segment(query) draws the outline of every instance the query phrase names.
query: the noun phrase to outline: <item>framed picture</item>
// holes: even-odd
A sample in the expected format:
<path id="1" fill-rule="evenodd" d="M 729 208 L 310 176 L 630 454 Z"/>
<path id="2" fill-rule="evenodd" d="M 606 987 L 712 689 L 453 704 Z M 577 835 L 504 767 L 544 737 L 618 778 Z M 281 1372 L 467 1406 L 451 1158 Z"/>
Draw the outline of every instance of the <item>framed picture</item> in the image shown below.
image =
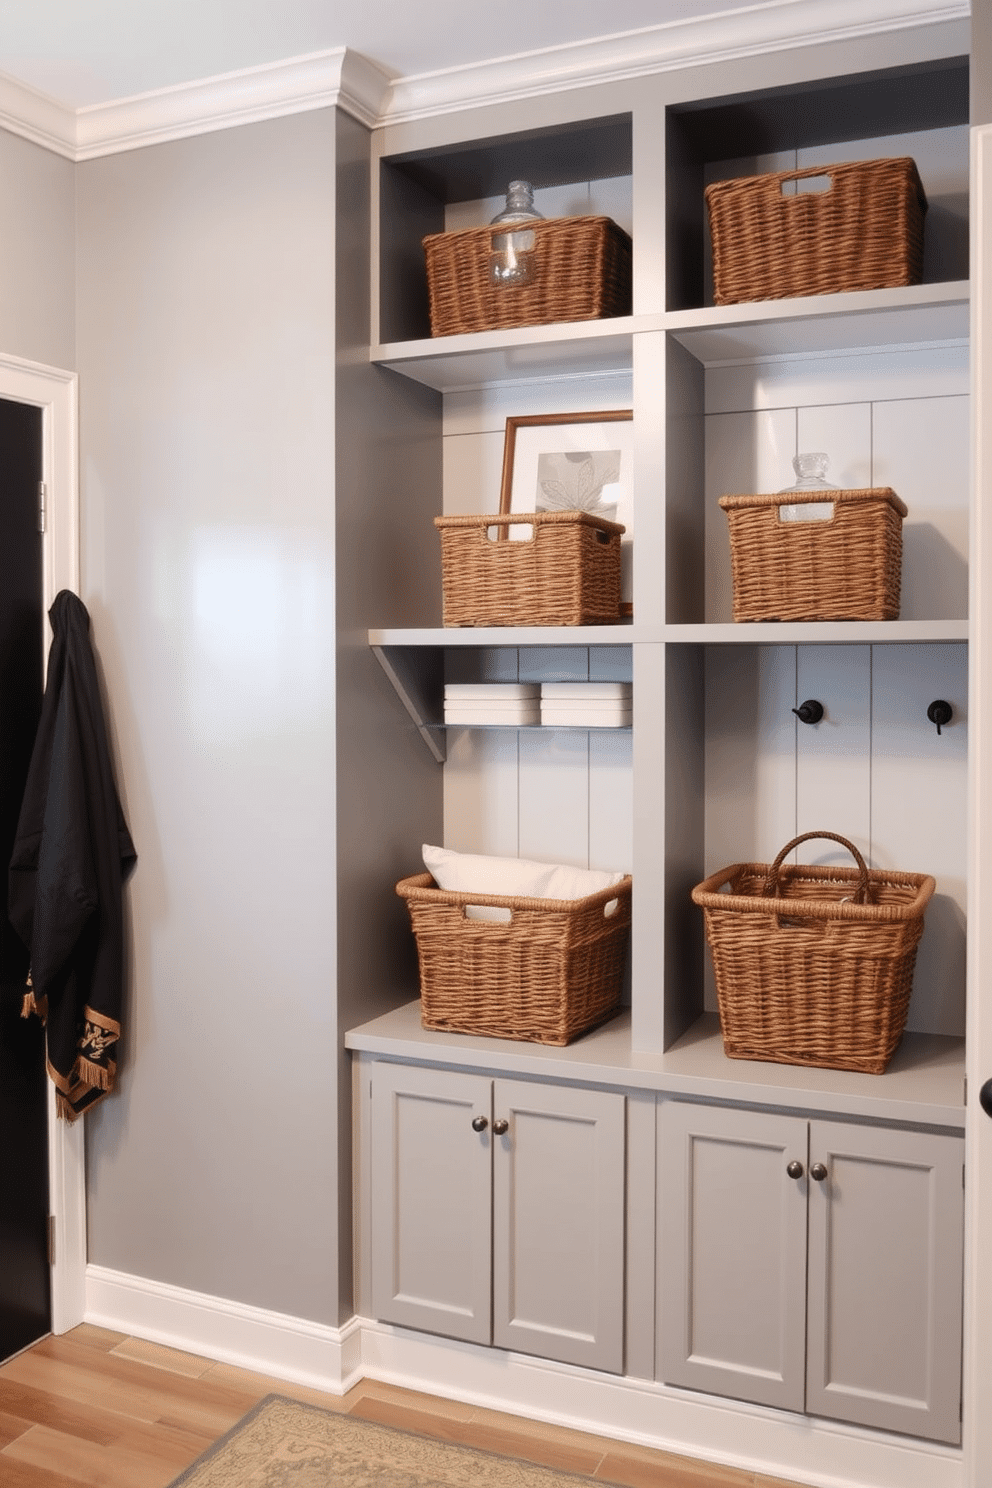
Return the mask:
<path id="1" fill-rule="evenodd" d="M 631 410 L 507 417 L 499 510 L 502 514 L 560 510 L 583 510 L 624 525 L 626 530 L 622 542 L 622 598 L 625 610 L 631 601 L 631 572 L 633 429 Z M 517 525 L 503 529 L 510 540 L 529 536 L 528 528 Z"/>

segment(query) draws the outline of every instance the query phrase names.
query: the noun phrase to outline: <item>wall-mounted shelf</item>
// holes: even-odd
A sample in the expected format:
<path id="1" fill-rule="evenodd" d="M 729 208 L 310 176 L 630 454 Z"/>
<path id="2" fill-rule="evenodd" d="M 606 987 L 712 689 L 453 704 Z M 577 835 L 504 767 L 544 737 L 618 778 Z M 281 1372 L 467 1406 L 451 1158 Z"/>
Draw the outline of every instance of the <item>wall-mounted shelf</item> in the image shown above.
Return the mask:
<path id="1" fill-rule="evenodd" d="M 968 638 L 968 622 L 964 619 L 946 620 L 774 622 L 671 624 L 661 627 L 660 639 L 666 642 L 714 645 L 794 645 L 917 644 L 932 642 L 966 642 Z"/>
<path id="2" fill-rule="evenodd" d="M 668 331 L 703 365 L 778 356 L 820 356 L 844 351 L 958 343 L 968 338 L 969 288 L 967 280 L 890 289 L 709 307 L 604 320 L 519 328 L 391 343 L 372 347 L 370 360 L 442 392 L 486 385 L 554 377 L 631 372 L 634 336 Z"/>
<path id="3" fill-rule="evenodd" d="M 635 632 L 633 625 L 621 623 L 615 626 L 487 627 L 444 627 L 368 630 L 368 642 L 371 647 L 488 647 L 629 645 L 635 639 L 656 639 Z"/>
<path id="4" fill-rule="evenodd" d="M 443 393 L 469 387 L 554 377 L 630 372 L 632 364 L 632 338 L 636 323 L 632 317 L 456 335 L 372 347 L 371 362 L 385 366 Z"/>
<path id="5" fill-rule="evenodd" d="M 428 749 L 438 763 L 444 763 L 446 756 L 446 735 L 448 727 L 486 731 L 542 733 L 563 732 L 581 732 L 603 734 L 630 734 L 631 726 L 604 726 L 549 724 L 516 725 L 472 724 L 445 724 L 444 719 L 444 663 L 443 650 L 448 632 L 440 631 L 440 640 L 423 640 L 422 636 L 438 634 L 433 632 L 377 632 L 369 632 L 370 646 Z M 417 641 L 395 639 L 397 635 L 421 637 Z M 468 631 L 469 637 L 478 636 L 478 632 Z"/>
<path id="6" fill-rule="evenodd" d="M 969 625 L 966 619 L 934 620 L 717 623 L 572 627 L 512 627 L 383 629 L 369 630 L 368 641 L 373 649 L 484 647 L 585 647 L 667 643 L 714 645 L 781 645 L 920 644 L 930 642 L 967 642 Z"/>
<path id="7" fill-rule="evenodd" d="M 880 350 L 964 342 L 969 335 L 969 283 L 959 281 L 861 292 L 812 296 L 672 312 L 663 318 L 663 326 L 704 366 L 777 357 L 818 357 L 846 351 Z"/>

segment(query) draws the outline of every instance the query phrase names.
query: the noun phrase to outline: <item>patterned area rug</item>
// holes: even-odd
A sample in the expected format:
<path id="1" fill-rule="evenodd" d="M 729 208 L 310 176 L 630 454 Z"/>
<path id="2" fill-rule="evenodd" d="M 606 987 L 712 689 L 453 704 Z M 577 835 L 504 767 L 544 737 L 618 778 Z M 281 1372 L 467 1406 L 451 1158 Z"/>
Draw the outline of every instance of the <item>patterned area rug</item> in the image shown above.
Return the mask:
<path id="1" fill-rule="evenodd" d="M 175 1481 L 171 1488 L 300 1488 L 590 1488 L 591 1480 L 478 1450 L 411 1434 L 270 1394 Z"/>

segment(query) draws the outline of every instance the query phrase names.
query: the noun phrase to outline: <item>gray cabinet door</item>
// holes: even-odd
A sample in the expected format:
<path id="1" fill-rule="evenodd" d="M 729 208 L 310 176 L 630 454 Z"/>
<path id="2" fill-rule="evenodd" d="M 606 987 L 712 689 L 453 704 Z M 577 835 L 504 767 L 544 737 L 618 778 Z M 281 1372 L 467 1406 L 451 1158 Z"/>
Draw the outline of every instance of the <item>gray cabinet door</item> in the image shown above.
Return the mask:
<path id="1" fill-rule="evenodd" d="M 496 1079 L 493 1094 L 493 1121 L 509 1123 L 504 1135 L 494 1135 L 493 1164 L 494 1239 L 493 1342 L 499 1346 L 617 1373 L 623 1368 L 625 1099 L 621 1093 Z"/>
<path id="2" fill-rule="evenodd" d="M 888 1430 L 954 1443 L 960 1441 L 964 1142 L 960 1137 L 668 1101 L 659 1107 L 659 1303 L 657 1353 L 661 1377 L 670 1383 Z M 789 1162 L 802 1163 L 802 1177 L 789 1177 Z"/>
<path id="3" fill-rule="evenodd" d="M 815 1121 L 810 1124 L 810 1162 L 826 1168 L 826 1178 L 809 1182 L 809 1263 L 807 1408 L 812 1413 L 957 1443 L 960 1439 L 964 1141 L 960 1137 Z"/>
<path id="4" fill-rule="evenodd" d="M 482 1343 L 491 1341 L 491 1080 L 485 1076 L 381 1062 L 373 1068 L 371 1102 L 371 1238 L 373 1311 L 382 1320 Z M 478 1117 L 486 1120 L 484 1132 L 475 1131 L 471 1123 Z"/>
<path id="5" fill-rule="evenodd" d="M 787 1171 L 790 1161 L 806 1167 L 808 1132 L 805 1119 L 668 1100 L 659 1106 L 659 1258 L 657 1359 L 665 1382 L 793 1410 L 803 1410 L 804 1388 L 806 1224 L 805 1176 L 797 1181 Z"/>

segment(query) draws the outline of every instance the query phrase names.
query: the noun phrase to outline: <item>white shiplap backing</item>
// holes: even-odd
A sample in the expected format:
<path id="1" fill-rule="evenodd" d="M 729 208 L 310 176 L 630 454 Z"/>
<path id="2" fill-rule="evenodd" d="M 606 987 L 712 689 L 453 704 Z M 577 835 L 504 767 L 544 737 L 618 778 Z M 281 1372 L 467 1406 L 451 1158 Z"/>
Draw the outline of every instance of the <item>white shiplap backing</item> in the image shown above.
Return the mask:
<path id="1" fill-rule="evenodd" d="M 444 795 L 446 845 L 457 850 L 529 857 L 605 869 L 631 870 L 631 732 L 536 729 L 528 731 L 449 729 Z M 447 514 L 498 510 L 505 424 L 507 416 L 631 407 L 631 377 L 614 376 L 496 386 L 450 394 L 445 397 L 444 509 Z M 572 646 L 449 651 L 446 663 L 447 680 L 631 680 L 631 648 L 620 644 L 593 648 Z"/>
<path id="2" fill-rule="evenodd" d="M 908 1027 L 915 1031 L 960 1034 L 963 1028 L 967 693 L 966 647 L 959 644 L 753 647 L 747 644 L 706 649 L 705 870 L 742 860 L 769 861 L 795 834 L 824 827 L 850 838 L 873 866 L 933 873 L 939 881 L 920 951 Z M 705 611 L 708 621 L 730 620 L 732 599 L 726 518 L 716 502 L 724 492 L 776 491 L 794 480 L 790 461 L 800 450 L 823 449 L 832 457 L 827 477 L 842 486 L 891 485 L 911 508 L 904 529 L 902 618 L 920 620 L 963 617 L 967 611 L 968 363 L 966 346 L 949 345 L 711 367 L 706 373 L 705 462 Z M 618 869 L 631 868 L 633 805 L 630 733 L 449 730 L 445 786 L 445 839 L 450 847 Z M 446 512 L 496 511 L 507 415 L 632 406 L 630 379 L 614 376 L 493 387 L 447 395 L 445 404 L 444 499 Z M 450 651 L 448 678 L 510 680 L 630 678 L 629 646 Z M 814 729 L 799 724 L 791 710 L 808 696 L 821 700 L 827 713 Z M 938 736 L 925 710 L 938 697 L 954 707 L 954 722 Z M 825 861 L 844 860 L 830 843 L 810 844 L 802 856 Z M 639 573 L 651 575 L 651 555 L 639 550 Z"/>

